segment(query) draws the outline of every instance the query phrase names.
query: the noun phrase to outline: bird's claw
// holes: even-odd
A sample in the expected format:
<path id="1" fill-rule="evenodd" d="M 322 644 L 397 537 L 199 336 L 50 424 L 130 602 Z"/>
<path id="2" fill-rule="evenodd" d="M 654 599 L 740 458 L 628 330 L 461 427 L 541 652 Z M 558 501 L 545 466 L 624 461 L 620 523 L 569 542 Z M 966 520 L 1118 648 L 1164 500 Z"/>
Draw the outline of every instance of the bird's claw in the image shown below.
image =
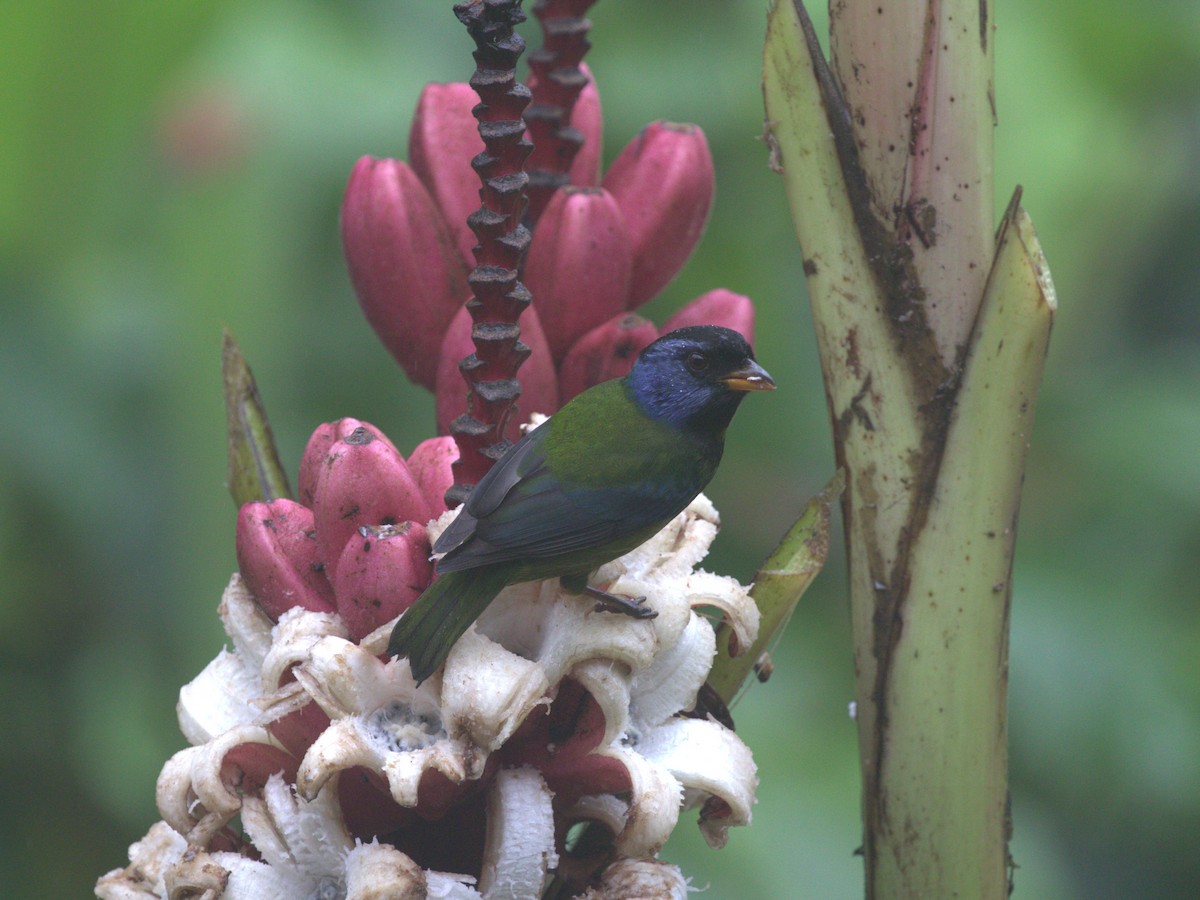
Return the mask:
<path id="1" fill-rule="evenodd" d="M 630 598 L 612 594 L 589 585 L 585 587 L 585 592 L 598 600 L 594 610 L 618 613 L 630 616 L 637 619 L 650 619 L 656 617 L 659 613 L 645 605 L 646 600 L 645 596 Z"/>

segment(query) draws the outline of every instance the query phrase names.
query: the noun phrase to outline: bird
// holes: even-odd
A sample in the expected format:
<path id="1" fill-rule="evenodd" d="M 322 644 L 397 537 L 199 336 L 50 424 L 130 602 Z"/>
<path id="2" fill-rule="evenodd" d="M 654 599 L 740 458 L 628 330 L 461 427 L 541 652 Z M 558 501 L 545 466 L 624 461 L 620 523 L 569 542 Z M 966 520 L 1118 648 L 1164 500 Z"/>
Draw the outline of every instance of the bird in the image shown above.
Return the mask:
<path id="1" fill-rule="evenodd" d="M 433 544 L 436 579 L 400 617 L 391 634 L 388 649 L 391 657 L 406 657 L 418 686 L 441 666 L 453 646 L 502 589 L 511 584 L 557 578 L 568 593 L 593 595 L 599 608 L 645 619 L 657 615 L 643 598 L 621 598 L 587 584 L 589 573 L 645 542 L 688 506 L 714 476 L 722 455 L 726 429 L 746 393 L 777 387 L 741 333 L 715 325 L 696 325 L 673 330 L 644 347 L 627 375 L 588 388 L 511 446 L 471 491 L 459 512 Z"/>

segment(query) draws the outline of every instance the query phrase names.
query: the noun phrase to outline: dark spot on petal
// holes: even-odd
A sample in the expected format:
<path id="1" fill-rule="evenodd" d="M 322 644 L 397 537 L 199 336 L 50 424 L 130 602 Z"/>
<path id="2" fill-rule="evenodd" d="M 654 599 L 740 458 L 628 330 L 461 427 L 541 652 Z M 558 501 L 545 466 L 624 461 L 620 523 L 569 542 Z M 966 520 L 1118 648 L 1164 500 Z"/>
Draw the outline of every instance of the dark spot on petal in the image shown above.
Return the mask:
<path id="1" fill-rule="evenodd" d="M 347 436 L 343 441 L 347 444 L 357 446 L 369 444 L 376 439 L 375 435 L 363 426 L 359 426 Z"/>

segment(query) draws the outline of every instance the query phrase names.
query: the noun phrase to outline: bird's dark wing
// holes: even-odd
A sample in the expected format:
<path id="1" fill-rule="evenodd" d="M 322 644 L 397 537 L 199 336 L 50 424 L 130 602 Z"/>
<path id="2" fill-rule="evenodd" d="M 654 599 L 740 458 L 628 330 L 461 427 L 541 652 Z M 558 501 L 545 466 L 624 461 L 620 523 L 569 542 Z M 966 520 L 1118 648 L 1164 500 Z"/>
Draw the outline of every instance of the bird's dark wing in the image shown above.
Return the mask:
<path id="1" fill-rule="evenodd" d="M 450 572 L 494 563 L 536 561 L 571 554 L 570 566 L 592 569 L 632 548 L 651 526 L 660 526 L 682 510 L 710 479 L 720 457 L 721 439 L 700 440 L 648 418 L 628 401 L 618 382 L 609 382 L 587 391 L 517 443 L 476 486 L 455 523 L 437 541 L 434 550 L 448 554 L 438 564 L 438 572 Z"/>
<path id="2" fill-rule="evenodd" d="M 459 514 L 438 538 L 433 548 L 435 553 L 443 554 L 451 552 L 475 534 L 478 519 L 485 517 L 494 512 L 515 485 L 522 480 L 521 470 L 527 457 L 531 455 L 537 456 L 545 434 L 539 434 L 548 422 L 523 437 L 490 469 L 472 491 Z M 439 571 L 449 571 L 440 567 Z"/>
<path id="3" fill-rule="evenodd" d="M 450 572 L 500 562 L 536 560 L 593 550 L 598 554 L 594 567 L 627 551 L 619 539 L 638 533 L 655 523 L 662 524 L 678 513 L 695 496 L 696 490 L 668 490 L 643 484 L 601 488 L 565 487 L 542 460 L 517 481 L 490 515 L 472 522 L 471 533 L 438 563 L 438 572 Z M 609 552 L 614 540 L 618 544 Z"/>

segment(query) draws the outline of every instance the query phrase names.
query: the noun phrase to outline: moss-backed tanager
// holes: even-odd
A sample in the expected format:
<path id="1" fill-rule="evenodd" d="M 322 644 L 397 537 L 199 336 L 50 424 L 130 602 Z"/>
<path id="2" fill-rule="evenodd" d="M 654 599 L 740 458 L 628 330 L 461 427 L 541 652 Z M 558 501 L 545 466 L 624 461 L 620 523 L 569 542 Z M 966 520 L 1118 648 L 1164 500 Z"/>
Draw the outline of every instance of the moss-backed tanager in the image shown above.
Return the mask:
<path id="1" fill-rule="evenodd" d="M 514 444 L 473 489 L 462 509 L 434 544 L 439 577 L 400 618 L 392 633 L 388 652 L 408 658 L 414 679 L 421 683 L 440 666 L 454 644 L 505 585 L 557 577 L 568 591 L 593 593 L 609 609 L 644 618 L 656 615 L 643 601 L 614 597 L 585 584 L 590 572 L 642 544 L 684 509 L 711 480 L 721 459 L 726 429 L 746 392 L 776 387 L 740 333 L 716 326 L 693 326 L 671 332 L 645 347 L 627 376 L 602 383 L 579 394 L 554 415 Z"/>

